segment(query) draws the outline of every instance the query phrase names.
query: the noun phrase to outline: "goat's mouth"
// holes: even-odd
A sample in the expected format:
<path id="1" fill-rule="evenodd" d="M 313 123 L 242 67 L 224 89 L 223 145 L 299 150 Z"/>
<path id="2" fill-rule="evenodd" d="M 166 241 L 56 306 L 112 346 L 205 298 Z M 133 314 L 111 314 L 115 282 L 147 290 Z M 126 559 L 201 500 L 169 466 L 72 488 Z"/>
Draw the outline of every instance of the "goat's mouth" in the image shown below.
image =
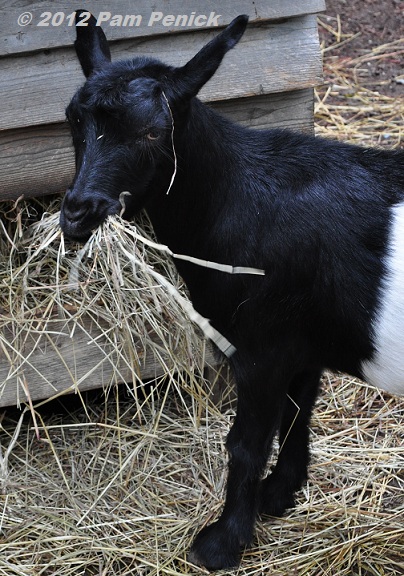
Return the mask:
<path id="1" fill-rule="evenodd" d="M 82 214 L 71 214 L 69 210 L 64 209 L 63 204 L 61 209 L 59 223 L 65 237 L 73 241 L 84 242 L 89 239 L 93 231 L 97 229 L 106 219 L 110 215 L 119 214 L 121 208 L 119 204 L 114 206 L 106 207 L 100 212 L 95 213 L 89 210 L 80 212 Z"/>
<path id="2" fill-rule="evenodd" d="M 60 224 L 64 237 L 71 241 L 84 243 L 89 239 L 92 233 L 102 222 L 99 223 L 90 227 L 82 225 L 79 223 L 74 223 L 70 222 L 64 218 L 63 214 L 61 211 L 60 220 Z"/>

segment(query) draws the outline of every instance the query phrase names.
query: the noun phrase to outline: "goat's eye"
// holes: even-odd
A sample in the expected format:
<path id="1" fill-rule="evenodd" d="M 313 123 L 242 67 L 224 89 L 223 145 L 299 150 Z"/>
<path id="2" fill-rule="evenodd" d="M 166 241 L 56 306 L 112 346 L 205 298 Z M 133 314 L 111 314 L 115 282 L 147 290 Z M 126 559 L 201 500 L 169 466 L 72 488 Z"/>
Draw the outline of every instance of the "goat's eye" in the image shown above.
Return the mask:
<path id="1" fill-rule="evenodd" d="M 157 131 L 153 130 L 149 130 L 146 134 L 146 138 L 150 141 L 154 141 L 158 139 L 160 137 L 160 133 Z"/>

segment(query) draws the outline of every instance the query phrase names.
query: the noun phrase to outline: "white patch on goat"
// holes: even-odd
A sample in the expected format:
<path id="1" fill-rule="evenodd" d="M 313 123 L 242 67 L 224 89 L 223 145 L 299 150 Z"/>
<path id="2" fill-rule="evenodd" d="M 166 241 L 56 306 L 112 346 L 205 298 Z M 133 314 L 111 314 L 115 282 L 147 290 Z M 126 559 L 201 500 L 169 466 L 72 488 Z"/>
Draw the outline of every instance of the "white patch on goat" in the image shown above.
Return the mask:
<path id="1" fill-rule="evenodd" d="M 385 262 L 386 272 L 381 288 L 381 299 L 380 308 L 373 325 L 374 331 L 374 343 L 376 351 L 372 359 L 362 363 L 362 372 L 366 380 L 371 384 L 394 394 L 404 394 L 404 203 L 392 208 L 392 216 L 387 255 Z"/>

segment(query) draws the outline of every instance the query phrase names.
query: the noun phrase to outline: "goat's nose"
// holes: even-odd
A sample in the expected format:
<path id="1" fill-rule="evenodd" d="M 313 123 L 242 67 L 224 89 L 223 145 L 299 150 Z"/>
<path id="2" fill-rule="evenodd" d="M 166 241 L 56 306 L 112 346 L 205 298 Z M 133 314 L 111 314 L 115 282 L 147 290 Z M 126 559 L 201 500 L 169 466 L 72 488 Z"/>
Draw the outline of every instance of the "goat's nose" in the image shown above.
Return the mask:
<path id="1" fill-rule="evenodd" d="M 79 221 L 84 218 L 89 211 L 90 210 L 90 206 L 89 202 L 76 200 L 76 198 L 72 196 L 71 190 L 68 190 L 64 199 L 62 208 L 65 218 L 71 222 L 75 222 Z"/>

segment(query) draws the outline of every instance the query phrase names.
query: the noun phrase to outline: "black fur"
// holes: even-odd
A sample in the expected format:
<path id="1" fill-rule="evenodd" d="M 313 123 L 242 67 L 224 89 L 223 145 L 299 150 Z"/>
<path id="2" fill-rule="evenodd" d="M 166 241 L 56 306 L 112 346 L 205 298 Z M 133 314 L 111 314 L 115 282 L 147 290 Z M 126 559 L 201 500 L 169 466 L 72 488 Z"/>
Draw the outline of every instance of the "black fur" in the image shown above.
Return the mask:
<path id="1" fill-rule="evenodd" d="M 243 128 L 219 116 L 193 96 L 217 69 L 226 51 L 233 47 L 244 32 L 248 18 L 240 16 L 183 67 L 178 69 L 144 57 L 110 64 L 105 36 L 93 23 L 81 29 L 75 46 L 88 82 L 76 93 L 67 109 L 76 152 L 77 172 L 71 188 L 67 191 L 61 213 L 61 226 L 67 236 L 83 239 L 110 214 L 120 212 L 119 193 L 128 190 L 126 215 L 128 219 L 145 206 L 160 240 L 176 252 L 225 263 L 265 269 L 266 276 L 231 276 L 183 262 L 176 263 L 196 308 L 238 349 L 230 360 L 238 388 L 238 412 L 227 442 L 230 458 L 226 500 L 220 519 L 200 532 L 192 547 L 190 559 L 213 570 L 238 564 L 241 549 L 251 542 L 256 514 L 280 515 L 294 503 L 294 494 L 306 479 L 308 460 L 308 424 L 323 368 L 328 367 L 361 376 L 360 363 L 373 355 L 372 322 L 377 314 L 389 231 L 390 207 L 404 198 L 404 154 L 355 147 L 279 130 L 257 131 Z M 279 431 L 283 450 L 270 477 L 262 479 L 274 435 Z M 174 118 L 174 138 L 178 169 L 171 191 L 166 195 L 174 165 L 171 112 Z M 290 398 L 301 408 L 296 420 L 296 406 Z"/>

